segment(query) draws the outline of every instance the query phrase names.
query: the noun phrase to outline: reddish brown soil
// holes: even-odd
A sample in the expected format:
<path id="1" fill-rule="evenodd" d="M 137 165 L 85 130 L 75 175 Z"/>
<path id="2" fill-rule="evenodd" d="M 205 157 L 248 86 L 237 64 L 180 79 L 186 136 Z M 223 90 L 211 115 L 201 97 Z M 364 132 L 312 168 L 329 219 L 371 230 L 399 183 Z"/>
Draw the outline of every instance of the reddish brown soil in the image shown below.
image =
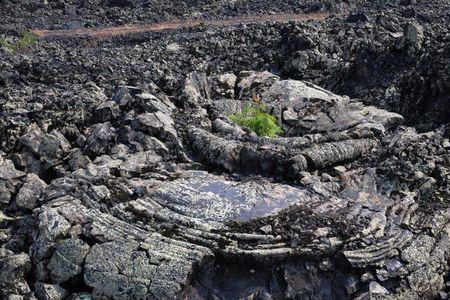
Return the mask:
<path id="1" fill-rule="evenodd" d="M 304 22 L 312 20 L 321 21 L 327 18 L 330 14 L 321 13 L 316 14 L 278 14 L 251 16 L 246 16 L 227 19 L 209 20 L 196 20 L 176 21 L 150 24 L 146 25 L 130 25 L 112 26 L 100 28 L 85 28 L 61 30 L 45 30 L 37 29 L 32 31 L 35 35 L 42 37 L 81 37 L 85 36 L 103 39 L 116 36 L 139 33 L 152 32 L 156 32 L 166 30 L 171 30 L 185 28 L 190 28 L 202 26 L 211 27 L 221 27 L 234 26 L 242 24 L 250 24 L 270 22 L 288 22 L 292 21 L 299 22 Z"/>

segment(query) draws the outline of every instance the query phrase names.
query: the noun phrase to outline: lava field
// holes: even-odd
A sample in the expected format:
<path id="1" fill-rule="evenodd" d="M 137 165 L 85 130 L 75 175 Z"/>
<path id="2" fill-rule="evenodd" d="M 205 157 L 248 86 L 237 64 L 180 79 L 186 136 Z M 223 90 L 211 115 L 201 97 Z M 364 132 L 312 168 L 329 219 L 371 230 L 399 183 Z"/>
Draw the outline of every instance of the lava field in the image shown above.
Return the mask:
<path id="1" fill-rule="evenodd" d="M 446 0 L 283 0 L 0 0 L 0 298 L 10 300 L 160 299 L 233 300 L 322 299 L 449 299 L 450 293 L 450 1 Z"/>

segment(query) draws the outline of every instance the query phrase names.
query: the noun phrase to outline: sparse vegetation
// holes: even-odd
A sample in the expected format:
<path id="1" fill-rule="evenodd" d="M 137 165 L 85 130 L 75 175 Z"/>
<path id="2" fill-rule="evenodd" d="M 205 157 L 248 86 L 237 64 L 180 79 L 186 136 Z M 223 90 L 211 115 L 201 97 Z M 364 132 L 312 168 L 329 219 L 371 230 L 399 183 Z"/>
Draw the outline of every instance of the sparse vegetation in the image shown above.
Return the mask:
<path id="1" fill-rule="evenodd" d="M 258 136 L 275 137 L 283 133 L 282 128 L 278 125 L 275 117 L 265 112 L 265 106 L 260 104 L 254 104 L 247 106 L 239 113 L 234 114 L 230 116 L 231 120 L 241 126 L 247 127 L 254 131 Z"/>
<path id="2" fill-rule="evenodd" d="M 11 50 L 11 51 L 16 52 L 20 51 L 29 46 L 35 44 L 37 40 L 35 35 L 33 33 L 29 32 L 24 32 L 22 33 L 21 33 L 19 38 L 14 42 L 12 42 L 4 38 L 0 40 L 0 46 L 4 47 Z"/>

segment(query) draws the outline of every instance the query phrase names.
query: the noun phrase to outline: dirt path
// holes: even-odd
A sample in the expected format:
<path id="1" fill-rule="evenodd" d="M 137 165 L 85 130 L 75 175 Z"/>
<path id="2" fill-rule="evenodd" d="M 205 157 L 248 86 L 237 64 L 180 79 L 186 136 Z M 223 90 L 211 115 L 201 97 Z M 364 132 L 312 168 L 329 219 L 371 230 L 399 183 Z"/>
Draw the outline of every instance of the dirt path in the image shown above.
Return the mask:
<path id="1" fill-rule="evenodd" d="M 155 32 L 166 30 L 170 30 L 203 26 L 212 27 L 222 27 L 233 26 L 243 24 L 250 24 L 270 22 L 288 22 L 292 21 L 299 22 L 304 22 L 312 20 L 316 20 L 321 21 L 330 15 L 322 12 L 318 14 L 277 14 L 253 16 L 235 17 L 235 18 L 215 20 L 194 20 L 166 22 L 143 25 L 132 25 L 114 26 L 99 28 L 85 28 L 62 30 L 43 30 L 37 29 L 32 31 L 35 35 L 42 37 L 82 37 L 107 38 L 122 35 L 132 34 L 136 33 Z"/>

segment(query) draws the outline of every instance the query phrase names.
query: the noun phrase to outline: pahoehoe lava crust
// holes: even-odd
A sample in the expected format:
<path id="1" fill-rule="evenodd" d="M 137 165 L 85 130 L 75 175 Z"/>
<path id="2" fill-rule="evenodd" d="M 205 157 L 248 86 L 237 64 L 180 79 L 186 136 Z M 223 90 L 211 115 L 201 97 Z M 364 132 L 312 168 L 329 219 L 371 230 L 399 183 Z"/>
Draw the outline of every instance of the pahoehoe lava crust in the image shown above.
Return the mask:
<path id="1" fill-rule="evenodd" d="M 447 299 L 449 295 L 450 224 L 449 195 L 450 136 L 448 127 L 450 102 L 449 33 L 449 1 L 252 1 L 166 1 L 101 0 L 89 1 L 0 1 L 0 185 L 0 297 L 6 299 L 352 299 Z M 250 105 L 260 105 L 276 119 L 284 134 L 267 138 L 231 121 L 230 117 Z M 25 30 L 41 34 L 36 40 L 26 40 Z"/>

